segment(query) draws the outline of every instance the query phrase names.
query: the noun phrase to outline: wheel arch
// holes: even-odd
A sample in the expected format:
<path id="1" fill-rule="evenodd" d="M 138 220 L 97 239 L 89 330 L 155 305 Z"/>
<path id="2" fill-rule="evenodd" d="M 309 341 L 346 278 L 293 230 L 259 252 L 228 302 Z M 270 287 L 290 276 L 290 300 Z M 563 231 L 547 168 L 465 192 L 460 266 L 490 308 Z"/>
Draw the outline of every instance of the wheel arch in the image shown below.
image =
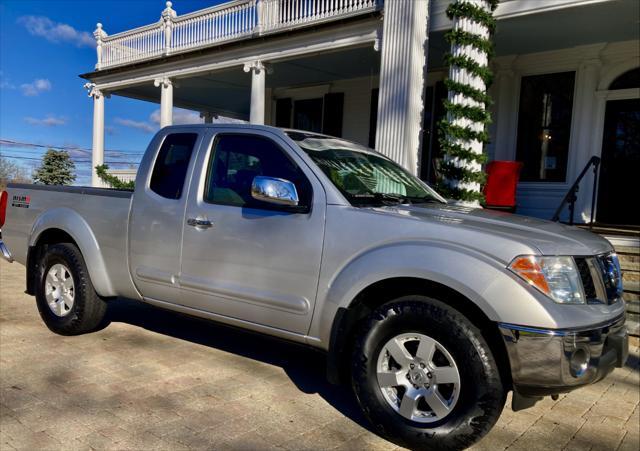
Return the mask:
<path id="1" fill-rule="evenodd" d="M 507 351 L 497 326 L 476 303 L 460 292 L 442 283 L 430 279 L 414 277 L 392 277 L 372 283 L 360 291 L 348 306 L 339 308 L 332 326 L 327 361 L 327 378 L 334 383 L 342 383 L 348 380 L 348 360 L 352 350 L 356 330 L 359 323 L 374 310 L 385 303 L 399 297 L 409 295 L 422 295 L 431 297 L 446 303 L 460 312 L 479 329 L 490 347 L 500 369 L 503 382 L 510 389 L 512 384 L 510 366 Z"/>
<path id="2" fill-rule="evenodd" d="M 76 212 L 67 208 L 58 208 L 56 209 L 48 210 L 35 220 L 30 237 L 27 258 L 27 293 L 34 295 L 37 271 L 37 266 L 48 245 L 68 242 L 74 244 L 80 251 L 85 260 L 90 277 L 96 291 L 100 296 L 107 297 L 116 296 L 105 264 L 101 254 L 100 246 L 88 223 Z"/>

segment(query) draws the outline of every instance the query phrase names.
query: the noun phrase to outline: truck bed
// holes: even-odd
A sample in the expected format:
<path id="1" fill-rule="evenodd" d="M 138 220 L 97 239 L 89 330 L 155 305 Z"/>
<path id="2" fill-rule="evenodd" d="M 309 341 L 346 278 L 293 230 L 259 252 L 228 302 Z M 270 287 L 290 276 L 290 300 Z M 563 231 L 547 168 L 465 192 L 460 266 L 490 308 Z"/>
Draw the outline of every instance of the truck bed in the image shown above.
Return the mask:
<path id="1" fill-rule="evenodd" d="M 8 195 L 7 218 L 2 231 L 2 239 L 7 245 L 16 261 L 26 265 L 28 250 L 40 237 L 40 224 L 46 224 L 46 228 L 55 227 L 73 236 L 88 235 L 90 239 L 83 241 L 91 243 L 96 249 L 81 249 L 84 256 L 98 292 L 102 295 L 108 296 L 114 293 L 127 293 L 135 296 L 128 269 L 128 221 L 133 191 L 75 186 L 55 186 L 24 184 L 9 184 L 7 188 Z M 115 287 L 108 283 L 101 287 L 100 279 L 115 281 L 119 286 Z M 103 261 L 92 261 L 97 258 Z"/>

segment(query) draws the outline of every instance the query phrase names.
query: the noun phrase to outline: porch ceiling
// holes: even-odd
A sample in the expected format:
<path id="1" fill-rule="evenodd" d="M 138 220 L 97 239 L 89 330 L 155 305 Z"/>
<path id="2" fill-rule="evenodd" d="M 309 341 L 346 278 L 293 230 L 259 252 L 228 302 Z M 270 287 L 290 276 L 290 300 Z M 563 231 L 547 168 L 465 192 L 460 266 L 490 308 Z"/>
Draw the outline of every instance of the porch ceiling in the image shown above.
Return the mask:
<path id="1" fill-rule="evenodd" d="M 579 6 L 536 14 L 527 15 L 499 21 L 496 28 L 495 43 L 497 56 L 516 54 L 539 52 L 605 42 L 636 40 L 640 39 L 640 29 L 638 22 L 640 15 L 640 2 L 636 0 L 617 0 Z"/>
<path id="2" fill-rule="evenodd" d="M 319 53 L 298 58 L 279 61 L 270 64 L 273 71 L 266 76 L 266 88 L 296 87 L 329 83 L 337 80 L 377 75 L 380 67 L 380 54 L 369 45 L 332 52 Z M 201 111 L 209 111 L 236 117 L 245 118 L 249 116 L 250 102 L 251 76 L 243 71 L 242 65 L 233 68 L 176 79 L 177 86 L 174 90 L 174 106 Z M 160 90 L 151 83 L 147 83 L 111 91 L 116 95 L 160 103 Z"/>
<path id="3" fill-rule="evenodd" d="M 598 43 L 640 40 L 640 0 L 616 0 L 599 3 L 585 4 L 573 7 L 519 16 L 498 21 L 494 40 L 496 56 L 501 56 L 542 52 Z M 444 66 L 443 57 L 450 47 L 444 38 L 445 31 L 430 32 L 429 39 L 428 68 L 440 68 Z"/>

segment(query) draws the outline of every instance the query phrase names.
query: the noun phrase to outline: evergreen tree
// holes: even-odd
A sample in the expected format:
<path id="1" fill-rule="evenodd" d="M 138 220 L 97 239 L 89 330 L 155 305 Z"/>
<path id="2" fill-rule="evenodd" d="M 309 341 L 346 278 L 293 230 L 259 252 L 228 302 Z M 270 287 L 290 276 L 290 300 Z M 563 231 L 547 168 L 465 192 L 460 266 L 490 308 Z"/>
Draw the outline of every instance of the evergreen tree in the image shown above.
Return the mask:
<path id="1" fill-rule="evenodd" d="M 39 168 L 34 171 L 33 177 L 34 183 L 49 185 L 69 185 L 76 179 L 74 162 L 72 161 L 68 152 L 60 150 L 48 149 L 44 156 L 42 164 Z"/>

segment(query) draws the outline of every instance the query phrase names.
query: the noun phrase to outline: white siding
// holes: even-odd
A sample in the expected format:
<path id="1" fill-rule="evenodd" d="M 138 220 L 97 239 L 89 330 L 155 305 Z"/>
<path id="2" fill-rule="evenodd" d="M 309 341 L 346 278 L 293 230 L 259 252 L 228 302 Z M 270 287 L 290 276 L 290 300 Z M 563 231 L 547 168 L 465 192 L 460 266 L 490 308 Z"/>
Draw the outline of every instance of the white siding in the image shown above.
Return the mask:
<path id="1" fill-rule="evenodd" d="M 499 57 L 494 60 L 496 79 L 491 91 L 495 101 L 492 111 L 494 122 L 490 129 L 491 134 L 490 155 L 500 160 L 516 160 L 517 128 L 520 86 L 523 75 L 548 74 L 565 71 L 576 71 L 567 175 L 565 183 L 520 182 L 517 193 L 518 213 L 550 219 L 569 188 L 592 155 L 600 156 L 602 148 L 602 129 L 604 118 L 604 103 L 599 104 L 598 100 L 615 74 L 619 75 L 632 66 L 640 56 L 636 41 L 601 43 L 546 52 Z M 575 222 L 584 222 L 589 220 L 593 178 L 591 170 L 581 183 L 576 204 Z M 560 219 L 568 219 L 568 212 L 566 207 Z"/>

